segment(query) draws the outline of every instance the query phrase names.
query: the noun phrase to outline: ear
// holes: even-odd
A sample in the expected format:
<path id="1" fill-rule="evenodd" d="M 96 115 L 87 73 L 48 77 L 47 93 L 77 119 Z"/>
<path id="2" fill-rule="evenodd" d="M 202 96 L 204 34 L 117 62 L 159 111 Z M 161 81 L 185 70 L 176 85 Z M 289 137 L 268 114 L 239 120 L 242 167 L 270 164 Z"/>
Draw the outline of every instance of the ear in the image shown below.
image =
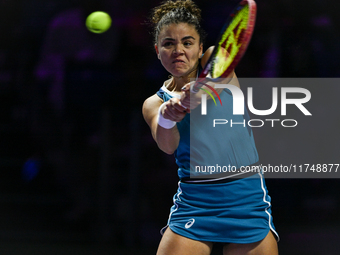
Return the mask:
<path id="1" fill-rule="evenodd" d="M 158 57 L 159 60 L 160 58 L 159 52 L 157 44 L 154 45 L 156 53 Z"/>
<path id="2" fill-rule="evenodd" d="M 199 58 L 202 56 L 203 52 L 203 43 L 201 43 L 199 47 Z"/>

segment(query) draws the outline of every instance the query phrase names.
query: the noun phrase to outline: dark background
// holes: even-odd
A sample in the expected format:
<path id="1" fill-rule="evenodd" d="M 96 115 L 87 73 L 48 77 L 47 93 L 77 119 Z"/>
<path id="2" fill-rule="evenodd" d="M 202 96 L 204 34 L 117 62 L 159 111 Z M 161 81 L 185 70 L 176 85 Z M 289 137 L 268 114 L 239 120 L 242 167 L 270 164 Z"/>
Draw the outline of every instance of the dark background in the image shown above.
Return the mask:
<path id="1" fill-rule="evenodd" d="M 94 1 L 54 0 L 1 0 L 0 5 L 0 110 L 0 254 L 130 254 L 155 254 L 160 237 L 159 230 L 166 224 L 173 197 L 177 188 L 177 174 L 173 156 L 166 155 L 157 148 L 141 115 L 142 102 L 156 92 L 168 75 L 162 67 L 154 51 L 150 29 L 145 23 L 150 11 L 160 1 L 101 0 Z M 247 53 L 236 70 L 238 77 L 339 77 L 340 45 L 340 30 L 339 2 L 332 1 L 259 0 L 257 24 Z M 281 237 L 279 245 L 281 254 L 299 255 L 339 254 L 339 179 L 267 179 L 267 185 L 272 199 L 274 223 Z M 277 156 L 289 163 L 301 158 L 314 161 L 302 163 L 338 163 L 339 136 L 338 131 L 339 121 L 335 111 L 334 115 L 324 114 L 326 125 L 310 125 L 294 134 L 280 129 L 258 129 L 254 132 L 260 156 L 265 162 L 272 162 Z M 226 16 L 238 1 L 195 1 L 203 10 L 203 26 L 209 34 L 204 49 L 213 44 Z M 111 29 L 103 34 L 92 34 L 84 27 L 86 16 L 97 9 L 108 12 L 113 20 Z M 331 107 L 339 88 L 313 87 L 312 100 L 314 95 L 319 99 L 313 109 L 322 113 L 324 104 Z M 220 250 L 216 246 L 214 253 L 219 254 Z"/>

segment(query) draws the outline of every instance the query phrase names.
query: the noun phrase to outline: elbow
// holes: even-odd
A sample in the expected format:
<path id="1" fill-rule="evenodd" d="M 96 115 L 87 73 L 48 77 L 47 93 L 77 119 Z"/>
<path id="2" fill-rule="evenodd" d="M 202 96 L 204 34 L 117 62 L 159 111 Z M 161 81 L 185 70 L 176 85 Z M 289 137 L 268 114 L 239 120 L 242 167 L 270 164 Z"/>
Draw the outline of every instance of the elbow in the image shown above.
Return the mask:
<path id="1" fill-rule="evenodd" d="M 173 153 L 176 151 L 177 147 L 175 148 L 172 146 L 166 146 L 158 144 L 159 149 L 163 151 L 165 153 L 169 155 L 175 154 Z"/>
<path id="2" fill-rule="evenodd" d="M 176 149 L 171 148 L 167 147 L 168 148 L 163 147 L 163 148 L 160 147 L 161 150 L 167 154 L 170 155 L 174 154 L 174 153 Z"/>
<path id="3" fill-rule="evenodd" d="M 165 150 L 161 150 L 164 152 L 169 155 L 170 155 L 174 154 L 175 150 L 172 150 L 169 149 Z"/>
<path id="4" fill-rule="evenodd" d="M 176 151 L 179 144 L 179 136 L 173 134 L 173 131 L 169 130 L 165 131 L 167 132 L 156 132 L 155 136 L 154 136 L 158 146 L 160 150 L 169 155 L 172 155 Z"/>

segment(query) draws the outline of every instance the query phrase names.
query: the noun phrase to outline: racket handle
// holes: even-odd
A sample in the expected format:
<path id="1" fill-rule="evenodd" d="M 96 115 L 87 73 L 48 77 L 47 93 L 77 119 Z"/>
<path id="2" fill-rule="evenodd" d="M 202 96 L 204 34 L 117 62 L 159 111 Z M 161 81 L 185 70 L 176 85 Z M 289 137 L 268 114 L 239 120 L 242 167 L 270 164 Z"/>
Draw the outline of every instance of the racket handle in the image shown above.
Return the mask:
<path id="1" fill-rule="evenodd" d="M 197 80 L 192 86 L 191 84 L 190 91 L 192 93 L 197 93 L 199 90 L 204 84 L 205 83 L 200 82 Z"/>
<path id="2" fill-rule="evenodd" d="M 199 90 L 199 88 L 195 87 L 195 84 L 197 83 L 193 84 L 190 88 L 190 92 L 193 93 L 197 93 Z"/>

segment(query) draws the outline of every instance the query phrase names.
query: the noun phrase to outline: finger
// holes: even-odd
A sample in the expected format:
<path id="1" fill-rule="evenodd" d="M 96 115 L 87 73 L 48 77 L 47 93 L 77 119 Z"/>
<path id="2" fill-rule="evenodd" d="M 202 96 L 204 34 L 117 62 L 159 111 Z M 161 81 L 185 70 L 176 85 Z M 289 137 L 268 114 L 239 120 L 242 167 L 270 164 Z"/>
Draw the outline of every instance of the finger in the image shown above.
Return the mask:
<path id="1" fill-rule="evenodd" d="M 192 87 L 196 82 L 197 81 L 193 81 L 191 82 L 186 84 L 180 89 L 183 91 L 189 91 L 190 92 L 191 85 Z"/>
<path id="2" fill-rule="evenodd" d="M 186 85 L 184 86 L 180 89 L 184 92 L 190 90 L 190 85 L 189 87 Z"/>
<path id="3" fill-rule="evenodd" d="M 185 111 L 187 107 L 183 106 L 182 101 L 181 103 L 181 99 L 177 99 L 177 98 L 173 100 L 172 103 L 173 108 L 174 108 L 180 112 L 184 112 Z"/>
<path id="4" fill-rule="evenodd" d="M 184 117 L 186 113 L 179 112 L 175 113 L 176 112 L 172 112 L 168 111 L 170 112 L 165 112 L 163 116 L 165 118 L 173 121 L 180 122 Z"/>
<path id="5" fill-rule="evenodd" d="M 175 109 L 181 112 L 185 112 L 187 110 L 188 106 L 181 101 L 179 101 L 178 104 L 175 105 Z"/>
<path id="6" fill-rule="evenodd" d="M 190 108 L 190 100 L 186 99 L 185 99 L 181 101 L 182 108 L 183 106 L 185 110 L 183 111 L 187 111 L 188 108 Z"/>
<path id="7" fill-rule="evenodd" d="M 188 92 L 189 94 L 186 94 L 186 92 L 183 92 L 181 96 L 180 102 L 181 106 L 186 108 L 190 108 L 190 91 Z"/>
<path id="8" fill-rule="evenodd" d="M 182 111 L 180 111 L 175 108 L 171 105 L 168 105 L 164 110 L 164 112 L 163 117 L 170 120 L 178 122 L 179 121 L 184 117 L 186 113 Z"/>

